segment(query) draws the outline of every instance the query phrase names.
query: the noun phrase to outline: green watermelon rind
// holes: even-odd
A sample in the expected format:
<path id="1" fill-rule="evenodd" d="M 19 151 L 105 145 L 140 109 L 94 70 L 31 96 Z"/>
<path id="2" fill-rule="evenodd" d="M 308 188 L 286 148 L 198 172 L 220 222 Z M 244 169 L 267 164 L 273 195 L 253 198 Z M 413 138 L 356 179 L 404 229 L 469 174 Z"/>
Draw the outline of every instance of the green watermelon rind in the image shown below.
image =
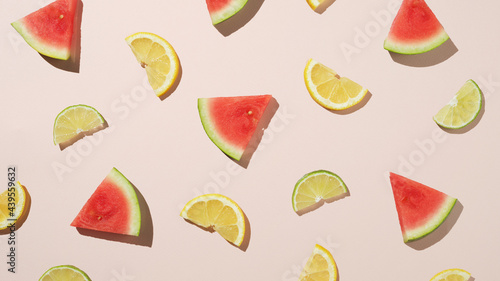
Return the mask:
<path id="1" fill-rule="evenodd" d="M 201 121 L 204 129 L 206 133 L 213 143 L 228 156 L 238 161 L 240 160 L 244 151 L 243 150 L 232 145 L 220 137 L 216 130 L 214 125 L 214 121 L 211 120 L 209 106 L 210 98 L 198 98 L 198 109 Z"/>
<path id="2" fill-rule="evenodd" d="M 24 39 L 31 47 L 41 54 L 53 58 L 63 60 L 68 60 L 71 53 L 71 49 L 62 48 L 58 48 L 54 46 L 48 44 L 44 44 L 44 43 L 36 39 L 27 28 L 22 19 L 21 19 L 10 24 L 14 27 L 14 28 Z"/>
<path id="3" fill-rule="evenodd" d="M 248 0 L 235 0 L 228 4 L 228 6 L 216 12 L 210 14 L 211 20 L 212 20 L 212 24 L 215 25 L 220 23 L 228 19 L 240 11 L 246 4 Z"/>
<path id="4" fill-rule="evenodd" d="M 112 181 L 117 187 L 121 189 L 126 198 L 129 205 L 131 214 L 130 215 L 131 223 L 130 221 L 128 235 L 139 236 L 141 227 L 141 214 L 140 207 L 135 189 L 128 179 L 119 171 L 114 167 L 113 168 L 107 177 L 112 180 Z"/>
<path id="5" fill-rule="evenodd" d="M 43 55 L 57 59 L 66 60 L 70 57 L 70 50 L 63 49 L 59 49 L 55 47 L 48 44 L 44 44 L 31 35 L 31 34 L 24 24 L 22 19 L 12 23 L 11 24 L 30 46 L 38 52 Z"/>
<path id="6" fill-rule="evenodd" d="M 384 49 L 395 53 L 412 55 L 413 54 L 419 54 L 427 52 L 440 46 L 449 39 L 449 35 L 448 35 L 443 28 L 439 33 L 432 37 L 426 40 L 422 40 L 421 43 L 410 43 L 400 42 L 394 38 L 388 37 L 384 42 Z"/>
<path id="7" fill-rule="evenodd" d="M 449 196 L 447 196 L 446 200 L 442 205 L 439 211 L 424 225 L 415 229 L 410 230 L 406 229 L 406 230 L 403 234 L 403 238 L 405 243 L 417 240 L 422 238 L 428 235 L 438 228 L 445 220 L 448 217 L 456 203 L 457 199 Z"/>

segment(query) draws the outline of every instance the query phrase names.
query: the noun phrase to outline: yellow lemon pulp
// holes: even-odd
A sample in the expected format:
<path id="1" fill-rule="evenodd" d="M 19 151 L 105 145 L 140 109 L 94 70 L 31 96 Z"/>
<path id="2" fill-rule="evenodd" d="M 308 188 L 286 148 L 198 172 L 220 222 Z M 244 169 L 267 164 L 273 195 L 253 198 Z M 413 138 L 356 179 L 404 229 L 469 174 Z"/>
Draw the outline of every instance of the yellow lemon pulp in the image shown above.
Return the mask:
<path id="1" fill-rule="evenodd" d="M 319 104 L 327 109 L 336 110 L 343 110 L 358 104 L 365 96 L 367 94 L 368 90 L 346 77 L 341 77 L 332 69 L 310 58 L 304 70 L 304 77 L 306 86 L 312 98 Z"/>
<path id="2" fill-rule="evenodd" d="M 242 245 L 245 233 L 245 220 L 243 212 L 235 202 L 227 197 L 219 194 L 208 194 L 199 196 L 193 199 L 186 204 L 181 212 L 181 217 L 205 228 L 212 228 L 224 238 L 228 241 L 238 246 Z"/>
<path id="3" fill-rule="evenodd" d="M 53 140 L 56 145 L 70 141 L 81 133 L 86 134 L 91 133 L 103 127 L 105 123 L 104 119 L 98 111 L 92 107 L 80 104 L 80 105 L 69 106 L 59 113 L 55 119 L 53 131 Z"/>
<path id="4" fill-rule="evenodd" d="M 144 32 L 139 32 L 129 36 L 125 39 L 139 63 L 146 71 L 149 82 L 155 92 L 156 95 L 160 97 L 166 93 L 171 88 L 178 76 L 180 66 L 178 57 L 172 46 L 164 39 L 156 34 Z"/>
<path id="5" fill-rule="evenodd" d="M 91 281 L 87 274 L 78 268 L 70 265 L 63 265 L 57 266 L 51 268 L 44 273 L 38 281 Z"/>
<path id="6" fill-rule="evenodd" d="M 307 0 L 307 2 L 312 9 L 315 10 L 317 9 L 320 4 L 324 2 L 324 0 Z"/>
<path id="7" fill-rule="evenodd" d="M 296 184 L 292 196 L 292 202 L 294 211 L 299 211 L 315 204 L 321 200 L 328 199 L 348 193 L 347 187 L 339 176 L 331 172 L 323 170 L 319 170 L 317 171 L 311 172 L 302 177 Z"/>
<path id="8" fill-rule="evenodd" d="M 24 189 L 20 183 L 16 181 L 15 185 L 10 187 L 2 193 L 0 195 L 0 230 L 8 228 L 12 224 L 16 222 L 21 216 L 23 214 L 26 200 L 26 195 Z"/>
<path id="9" fill-rule="evenodd" d="M 458 269 L 454 268 L 456 269 L 449 269 L 442 271 L 434 276 L 430 281 L 467 281 L 470 279 L 471 275 L 470 273 L 462 269 Z"/>
<path id="10" fill-rule="evenodd" d="M 313 252 L 306 263 L 302 272 L 299 278 L 299 281 L 336 281 L 338 277 L 337 267 L 334 259 L 330 252 L 321 246 L 316 244 Z"/>

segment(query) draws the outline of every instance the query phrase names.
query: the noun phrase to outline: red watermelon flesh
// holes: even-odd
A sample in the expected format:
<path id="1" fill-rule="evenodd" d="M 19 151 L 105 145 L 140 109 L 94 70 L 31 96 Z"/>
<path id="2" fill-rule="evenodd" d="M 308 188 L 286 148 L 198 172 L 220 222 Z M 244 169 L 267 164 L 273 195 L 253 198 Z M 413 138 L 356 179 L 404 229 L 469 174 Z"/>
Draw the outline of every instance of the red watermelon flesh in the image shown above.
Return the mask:
<path id="1" fill-rule="evenodd" d="M 393 52 L 405 54 L 416 54 L 426 52 L 435 48 L 442 44 L 449 38 L 443 27 L 424 0 L 404 0 L 393 22 L 389 33 L 384 43 L 384 48 Z"/>
<path id="2" fill-rule="evenodd" d="M 206 0 L 207 7 L 212 21 L 214 25 L 226 20 L 231 17 L 242 9 L 246 4 L 248 0 Z"/>
<path id="3" fill-rule="evenodd" d="M 70 57 L 75 15 L 77 6 L 78 0 L 58 0 L 16 21 L 11 24 L 20 34 L 30 46 L 40 53 L 47 56 L 58 59 L 66 60 Z"/>
<path id="4" fill-rule="evenodd" d="M 226 154 L 236 160 L 240 160 L 242 155 L 254 133 L 261 118 L 272 96 L 270 95 L 260 95 L 258 96 L 217 97 L 215 98 L 202 98 L 198 99 L 198 107 L 202 123 L 206 133 L 213 142 Z"/>
<path id="5" fill-rule="evenodd" d="M 141 219 L 140 209 L 135 190 L 131 183 L 114 167 L 91 196 L 71 224 L 71 226 L 88 229 L 106 232 L 138 236 L 140 231 Z"/>
<path id="6" fill-rule="evenodd" d="M 394 173 L 390 173 L 390 179 L 401 229 L 403 236 L 404 242 L 415 240 L 421 238 L 435 230 L 447 217 L 456 203 L 456 199 L 444 193 L 427 186 Z"/>

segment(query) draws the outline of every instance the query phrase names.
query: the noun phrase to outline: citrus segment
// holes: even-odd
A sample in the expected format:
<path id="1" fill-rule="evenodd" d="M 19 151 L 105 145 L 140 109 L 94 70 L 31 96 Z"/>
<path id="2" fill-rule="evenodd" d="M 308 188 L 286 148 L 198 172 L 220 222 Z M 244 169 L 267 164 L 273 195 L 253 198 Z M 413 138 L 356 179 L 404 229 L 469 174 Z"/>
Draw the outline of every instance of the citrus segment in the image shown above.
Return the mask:
<path id="1" fill-rule="evenodd" d="M 209 194 L 199 196 L 193 199 L 186 204 L 180 214 L 183 218 L 205 228 L 213 229 L 228 241 L 238 246 L 242 245 L 245 233 L 245 220 L 243 212 L 235 202 L 229 198 L 219 194 Z"/>
<path id="2" fill-rule="evenodd" d="M 104 127 L 105 121 L 101 114 L 94 108 L 86 105 L 78 104 L 80 105 L 69 106 L 59 113 L 56 118 L 54 123 L 53 136 L 54 144 L 61 144 L 71 140 L 78 136 L 80 134 L 90 134 L 99 129 Z"/>
<path id="3" fill-rule="evenodd" d="M 39 281 L 91 281 L 88 275 L 80 269 L 74 266 L 70 265 L 61 265 L 53 267 L 48 270 L 40 277 Z"/>
<path id="4" fill-rule="evenodd" d="M 338 277 L 337 267 L 334 259 L 330 252 L 321 246 L 316 244 L 313 252 L 306 263 L 302 272 L 299 278 L 299 281 L 336 281 Z"/>
<path id="5" fill-rule="evenodd" d="M 482 107 L 482 94 L 480 89 L 476 83 L 472 80 L 468 80 L 459 90 L 447 105 L 444 106 L 433 118 L 436 123 L 444 128 L 455 129 L 463 128 L 476 119 Z"/>
<path id="6" fill-rule="evenodd" d="M 345 184 L 339 176 L 331 172 L 324 170 L 317 170 L 304 175 L 296 184 L 292 196 L 292 203 L 294 211 L 299 211 L 311 206 L 323 200 L 334 198 L 338 196 L 347 194 L 348 190 Z"/>
<path id="7" fill-rule="evenodd" d="M 8 188 L 4 192 L 0 194 L 0 230 L 8 228 L 11 224 L 16 222 L 22 215 L 24 211 L 25 207 L 26 197 L 26 193 L 23 186 L 18 182 L 16 182 L 15 185 Z"/>
<path id="8" fill-rule="evenodd" d="M 176 80 L 179 72 L 180 65 L 178 57 L 172 46 L 164 39 L 156 34 L 145 32 L 139 32 L 129 36 L 125 39 L 139 63 L 146 71 L 148 80 L 156 95 L 160 97 L 166 93 L 172 86 Z"/>
<path id="9" fill-rule="evenodd" d="M 304 72 L 304 77 L 306 86 L 312 98 L 319 104 L 327 109 L 336 110 L 343 110 L 358 104 L 365 96 L 367 94 L 368 90 L 346 77 L 341 77 L 332 69 L 312 59 L 307 62 Z"/>
<path id="10" fill-rule="evenodd" d="M 443 271 L 442 271 L 434 276 L 430 281 L 467 281 L 470 279 L 471 275 L 470 273 L 462 269 L 448 269 Z"/>

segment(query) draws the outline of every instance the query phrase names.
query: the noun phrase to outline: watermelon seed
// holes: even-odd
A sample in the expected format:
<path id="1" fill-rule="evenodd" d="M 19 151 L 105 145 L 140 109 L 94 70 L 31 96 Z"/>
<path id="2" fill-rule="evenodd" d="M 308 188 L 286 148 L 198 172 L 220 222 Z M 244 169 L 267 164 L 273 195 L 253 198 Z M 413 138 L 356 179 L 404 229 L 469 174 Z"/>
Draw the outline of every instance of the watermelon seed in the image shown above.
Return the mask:
<path id="1" fill-rule="evenodd" d="M 99 222 L 102 218 L 102 216 L 98 216 L 97 220 L 98 218 Z"/>
<path id="2" fill-rule="evenodd" d="M 251 110 L 247 112 L 248 115 L 252 115 L 253 113 Z"/>
<path id="3" fill-rule="evenodd" d="M 65 18 L 63 17 L 65 16 L 61 14 L 59 17 L 61 19 Z"/>
<path id="4" fill-rule="evenodd" d="M 147 65 L 145 62 L 141 62 L 140 66 L 141 64 L 141 67 L 145 68 Z"/>

